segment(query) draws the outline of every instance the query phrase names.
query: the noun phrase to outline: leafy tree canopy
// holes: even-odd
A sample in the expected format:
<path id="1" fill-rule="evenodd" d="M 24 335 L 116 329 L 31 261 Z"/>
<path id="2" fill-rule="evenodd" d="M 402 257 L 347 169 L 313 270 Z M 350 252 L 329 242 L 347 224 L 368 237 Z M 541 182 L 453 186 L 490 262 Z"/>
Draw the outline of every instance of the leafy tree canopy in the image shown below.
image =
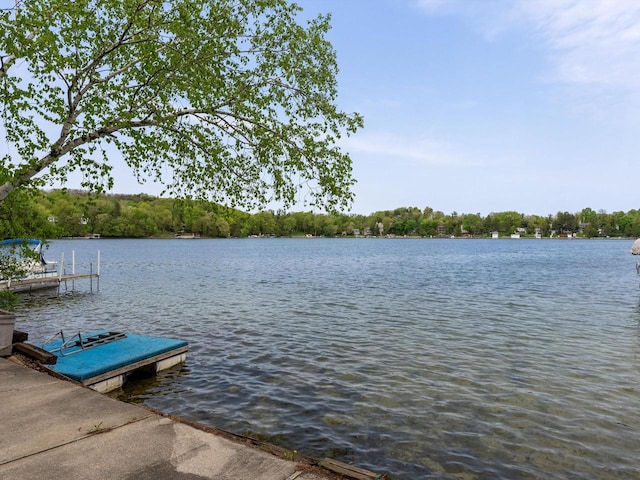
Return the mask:
<path id="1" fill-rule="evenodd" d="M 31 190 L 27 192 L 17 191 L 0 204 L 0 237 L 33 236 L 40 238 L 80 237 L 97 234 L 103 237 L 173 237 L 177 234 L 193 234 L 203 237 L 244 237 L 248 235 L 281 236 L 315 235 L 334 236 L 368 235 L 415 236 L 425 237 L 456 236 L 490 237 L 495 230 L 502 236 L 509 236 L 519 228 L 522 235 L 532 237 L 537 233 L 544 237 L 574 234 L 579 237 L 640 237 L 640 210 L 608 213 L 601 211 L 588 221 L 583 215 L 588 208 L 576 213 L 558 212 L 558 216 L 527 215 L 512 211 L 494 212 L 484 217 L 479 213 L 448 215 L 428 207 L 423 210 L 413 207 L 405 207 L 362 215 L 340 213 L 322 214 L 311 212 L 263 211 L 253 214 L 201 200 L 160 198 L 144 194 L 107 194 L 96 196 L 86 191 L 70 191 L 66 190 L 42 191 Z M 576 230 L 568 230 L 565 225 L 576 224 Z M 562 225 L 558 220 L 564 216 Z"/>
<path id="2" fill-rule="evenodd" d="M 325 36 L 330 27 L 330 16 L 320 16 L 303 24 L 297 19 L 302 8 L 283 0 L 59 0 L 10 2 L 11 7 L 0 11 L 0 103 L 5 150 L 0 168 L 0 202 L 16 189 L 58 181 L 64 182 L 71 171 L 82 171 L 83 187 L 100 192 L 113 187 L 111 156 L 120 154 L 141 183 L 149 179 L 163 183 L 167 194 L 183 197 L 191 196 L 251 209 L 276 199 L 288 207 L 298 199 L 302 188 L 309 204 L 330 209 L 349 207 L 353 180 L 351 159 L 336 145 L 341 136 L 354 133 L 363 123 L 360 115 L 341 112 L 337 106 L 336 54 Z"/>

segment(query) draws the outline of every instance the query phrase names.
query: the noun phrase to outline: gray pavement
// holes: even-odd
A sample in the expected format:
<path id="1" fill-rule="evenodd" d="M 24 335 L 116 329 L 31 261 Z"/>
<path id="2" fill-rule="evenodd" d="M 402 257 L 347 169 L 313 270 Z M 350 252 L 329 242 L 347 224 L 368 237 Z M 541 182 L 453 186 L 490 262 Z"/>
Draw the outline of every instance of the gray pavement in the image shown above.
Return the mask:
<path id="1" fill-rule="evenodd" d="M 121 402 L 88 389 L 4 359 L 0 357 L 0 478 L 49 480 L 100 479 L 204 479 L 231 480 L 324 480 L 337 477 L 330 472 L 312 470 L 305 464 L 281 458 L 250 445 L 226 438 L 165 417 L 138 406 Z"/>

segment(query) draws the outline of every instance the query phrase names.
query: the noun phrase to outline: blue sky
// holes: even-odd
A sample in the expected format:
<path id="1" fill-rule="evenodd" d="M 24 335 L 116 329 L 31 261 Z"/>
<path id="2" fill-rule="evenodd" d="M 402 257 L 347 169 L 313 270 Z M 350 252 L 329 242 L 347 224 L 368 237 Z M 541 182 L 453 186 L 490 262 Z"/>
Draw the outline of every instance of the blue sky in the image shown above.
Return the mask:
<path id="1" fill-rule="evenodd" d="M 297 0 L 308 16 L 331 12 L 333 29 L 328 36 L 338 54 L 340 107 L 363 114 L 366 127 L 341 145 L 352 155 L 357 182 L 352 212 L 364 214 L 404 206 L 429 207 L 449 213 L 488 213 L 508 210 L 541 215 L 563 211 L 577 212 L 586 207 L 609 212 L 639 208 L 636 173 L 640 148 L 640 2 L 633 0 Z"/>
<path id="2" fill-rule="evenodd" d="M 340 145 L 353 158 L 356 197 L 351 213 L 365 214 L 402 207 L 428 207 L 448 213 L 487 213 L 513 210 L 527 214 L 548 215 L 561 211 L 578 212 L 586 207 L 609 212 L 640 208 L 637 170 L 640 151 L 640 0 L 296 0 L 304 9 L 301 18 L 311 18 L 320 13 L 332 13 L 332 29 L 328 36 L 338 54 L 340 106 L 345 111 L 362 113 L 366 127 Z M 160 193 L 162 188 L 152 183 L 138 185 L 128 170 L 117 167 L 114 193 Z M 291 210 L 308 210 L 303 204 Z"/>

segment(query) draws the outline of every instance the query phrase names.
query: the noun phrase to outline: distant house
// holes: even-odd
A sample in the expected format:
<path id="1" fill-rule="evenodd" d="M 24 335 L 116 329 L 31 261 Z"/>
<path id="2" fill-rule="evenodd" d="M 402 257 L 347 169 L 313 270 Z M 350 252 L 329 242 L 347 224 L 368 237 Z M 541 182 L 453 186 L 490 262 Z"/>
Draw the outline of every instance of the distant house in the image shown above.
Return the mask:
<path id="1" fill-rule="evenodd" d="M 437 226 L 437 235 L 440 236 L 445 236 L 446 234 L 446 226 L 441 224 Z"/>
<path id="2" fill-rule="evenodd" d="M 492 231 L 491 234 L 491 238 L 494 239 L 498 239 L 499 237 L 499 232 L 497 231 Z"/>
<path id="3" fill-rule="evenodd" d="M 58 218 L 54 216 L 48 216 L 48 222 L 53 223 L 58 223 Z"/>
<path id="4" fill-rule="evenodd" d="M 354 228 L 353 231 L 353 235 L 356 236 L 360 236 L 360 229 Z"/>

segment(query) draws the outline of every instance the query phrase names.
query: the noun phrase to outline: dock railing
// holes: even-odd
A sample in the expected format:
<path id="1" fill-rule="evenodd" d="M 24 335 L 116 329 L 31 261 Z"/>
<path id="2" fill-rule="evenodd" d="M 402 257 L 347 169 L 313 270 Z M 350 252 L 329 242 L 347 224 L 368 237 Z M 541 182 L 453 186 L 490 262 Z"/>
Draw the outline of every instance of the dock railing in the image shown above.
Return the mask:
<path id="1" fill-rule="evenodd" d="M 0 290 L 8 290 L 16 292 L 26 292 L 48 288 L 57 288 L 59 292 L 63 285 L 66 291 L 71 290 L 75 290 L 75 280 L 89 279 L 90 283 L 90 291 L 93 292 L 93 280 L 96 279 L 97 285 L 97 289 L 99 292 L 100 262 L 100 251 L 97 252 L 97 269 L 95 273 L 93 263 L 89 263 L 89 273 L 76 273 L 75 250 L 72 253 L 72 259 L 70 267 L 72 273 L 67 273 L 67 267 L 64 263 L 64 251 L 61 255 L 61 259 L 54 269 L 47 270 L 46 265 L 40 272 L 35 272 L 27 276 L 0 281 Z"/>

